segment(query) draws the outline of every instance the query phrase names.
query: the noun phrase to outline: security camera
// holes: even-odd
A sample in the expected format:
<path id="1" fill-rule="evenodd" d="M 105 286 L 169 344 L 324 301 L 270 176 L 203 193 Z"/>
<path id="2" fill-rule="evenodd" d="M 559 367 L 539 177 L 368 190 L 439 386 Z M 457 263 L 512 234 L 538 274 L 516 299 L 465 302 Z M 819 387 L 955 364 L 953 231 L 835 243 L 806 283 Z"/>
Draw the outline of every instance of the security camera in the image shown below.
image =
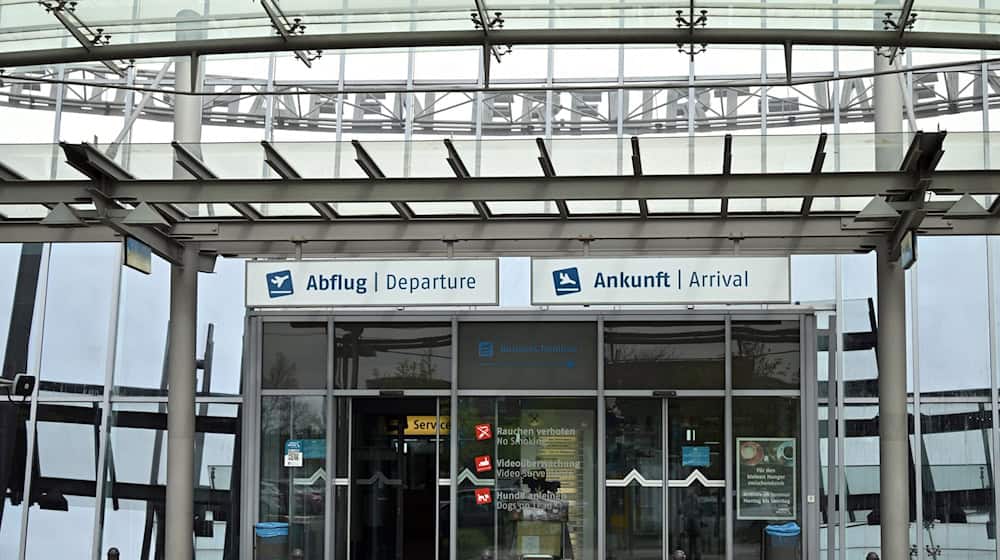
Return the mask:
<path id="1" fill-rule="evenodd" d="M 11 379 L 0 379 L 0 387 L 6 387 L 8 391 L 8 397 L 16 396 L 24 398 L 32 396 L 36 382 L 36 377 L 26 374 L 17 374 Z"/>

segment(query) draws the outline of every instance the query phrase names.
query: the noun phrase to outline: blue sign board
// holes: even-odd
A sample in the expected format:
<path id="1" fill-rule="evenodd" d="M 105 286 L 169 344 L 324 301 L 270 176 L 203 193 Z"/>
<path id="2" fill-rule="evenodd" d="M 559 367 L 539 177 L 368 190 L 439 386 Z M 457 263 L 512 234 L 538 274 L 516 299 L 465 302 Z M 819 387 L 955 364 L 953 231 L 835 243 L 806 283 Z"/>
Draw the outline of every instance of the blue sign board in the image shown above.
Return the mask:
<path id="1" fill-rule="evenodd" d="M 682 446 L 682 466 L 687 467 L 706 467 L 710 466 L 710 451 L 708 446 Z"/>

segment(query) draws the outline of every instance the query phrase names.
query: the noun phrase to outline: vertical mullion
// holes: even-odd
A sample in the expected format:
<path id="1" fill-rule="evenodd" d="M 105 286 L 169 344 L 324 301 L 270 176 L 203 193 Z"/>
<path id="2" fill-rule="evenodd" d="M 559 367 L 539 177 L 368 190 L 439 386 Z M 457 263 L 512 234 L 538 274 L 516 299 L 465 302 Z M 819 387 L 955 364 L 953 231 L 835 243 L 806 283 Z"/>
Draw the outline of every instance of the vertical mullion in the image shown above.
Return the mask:
<path id="1" fill-rule="evenodd" d="M 835 528 L 840 524 L 833 521 L 839 517 L 836 499 L 838 486 L 836 475 L 836 451 L 839 446 L 839 432 L 837 428 L 839 394 L 837 390 L 837 363 L 836 356 L 839 351 L 840 342 L 836 335 L 840 318 L 839 309 L 829 318 L 828 329 L 828 350 L 827 435 L 827 495 L 826 500 L 827 522 L 827 560 L 833 560 L 836 548 L 836 533 Z"/>
<path id="2" fill-rule="evenodd" d="M 37 413 L 39 394 L 42 352 L 45 332 L 44 326 L 45 322 L 50 261 L 52 244 L 46 244 L 43 248 L 42 265 L 39 270 L 35 309 L 35 317 L 32 322 L 34 333 L 29 339 L 29 345 L 34 341 L 33 355 L 28 368 L 30 372 L 39 382 L 35 383 L 31 400 L 28 425 L 26 435 L 27 446 L 23 487 L 23 495 L 19 544 L 19 560 L 26 560 L 26 546 L 29 518 L 32 478 L 31 474 L 33 470 L 37 435 Z"/>
<path id="3" fill-rule="evenodd" d="M 354 397 L 345 397 L 347 405 L 347 417 L 348 425 L 347 432 L 348 444 L 346 448 L 348 453 L 347 464 L 347 476 L 348 480 L 347 489 L 346 549 L 346 555 L 350 559 L 352 551 L 352 546 L 353 504 L 353 456 L 353 403 Z"/>
<path id="4" fill-rule="evenodd" d="M 839 543 L 838 560 L 846 560 L 846 518 L 844 514 L 847 509 L 846 458 L 846 446 L 847 442 L 846 425 L 846 398 L 844 376 L 843 328 L 846 323 L 846 316 L 844 320 L 838 321 L 836 334 L 838 342 L 837 348 L 836 389 L 838 397 L 837 406 L 837 433 L 838 437 L 837 454 L 837 477 L 836 481 L 838 493 L 837 526 Z M 835 288 L 836 307 L 842 314 L 846 314 L 844 294 L 843 261 L 841 256 L 837 256 L 835 262 L 836 283 Z"/>
<path id="5" fill-rule="evenodd" d="M 449 460 L 449 471 L 450 475 L 449 498 L 450 502 L 449 509 L 449 556 L 450 560 L 457 560 L 457 497 L 458 483 L 457 478 L 459 425 L 457 420 L 458 404 L 458 348 L 459 344 L 458 321 L 454 316 L 451 322 L 452 343 L 451 362 L 451 407 L 450 411 L 451 425 L 449 436 L 450 453 Z"/>
<path id="6" fill-rule="evenodd" d="M 337 404 L 333 396 L 335 355 L 335 339 L 334 323 L 332 317 L 327 322 L 327 371 L 326 394 L 324 408 L 327 414 L 326 427 L 326 448 L 325 459 L 326 467 L 325 502 L 325 520 L 324 540 L 325 558 L 330 558 L 336 560 L 336 509 L 335 505 L 336 493 L 336 462 L 335 451 L 338 439 L 336 430 Z"/>
<path id="7" fill-rule="evenodd" d="M 724 412 L 725 450 L 723 454 L 725 458 L 726 504 L 725 516 L 726 546 L 725 559 L 730 560 L 734 559 L 734 510 L 733 497 L 734 487 L 733 464 L 734 459 L 732 455 L 733 445 L 733 413 L 732 390 L 732 361 L 731 342 L 732 334 L 731 315 L 727 315 L 725 321 L 725 383 Z"/>
<path id="8" fill-rule="evenodd" d="M 913 400 L 913 418 L 914 425 L 911 452 L 914 461 L 915 515 L 915 522 L 916 544 L 918 553 L 917 558 L 924 558 L 924 539 L 922 522 L 923 500 L 922 490 L 923 458 L 923 448 L 921 418 L 921 412 L 919 350 L 919 325 L 918 270 L 915 266 L 908 271 L 910 284 L 909 288 L 910 296 L 909 300 L 910 308 L 906 318 L 909 329 Z M 908 434 L 908 444 L 910 439 Z"/>
<path id="9" fill-rule="evenodd" d="M 993 491 L 994 523 L 1000 518 L 1000 495 L 997 491 L 995 482 L 1000 474 L 1000 470 L 997 465 L 1000 460 L 1000 432 L 998 432 L 998 423 L 1000 423 L 1000 412 L 997 401 L 998 391 L 998 341 L 996 307 L 996 292 L 994 286 L 995 277 L 994 270 L 995 262 L 993 238 L 987 237 L 987 280 L 988 292 L 989 340 L 991 403 L 991 419 L 992 423 L 991 438 L 992 445 Z M 997 560 L 1000 560 L 1000 547 L 996 547 L 995 553 Z M 984 74 L 983 89 L 987 87 Z"/>
<path id="10" fill-rule="evenodd" d="M 667 560 L 669 556 L 669 516 L 670 512 L 669 503 L 669 483 L 670 481 L 669 470 L 669 401 L 666 397 L 660 399 L 661 403 L 661 414 L 662 418 L 661 431 L 661 443 L 662 449 L 661 456 L 662 478 L 662 531 L 663 539 L 661 549 L 661 553 L 663 560 Z"/>
<path id="11" fill-rule="evenodd" d="M 243 514 L 241 516 L 240 559 L 249 560 L 253 557 L 253 528 L 257 518 L 259 479 L 259 457 L 254 455 L 259 449 L 258 437 L 254 435 L 260 431 L 260 397 L 257 389 L 260 377 L 256 349 L 259 329 L 257 317 L 248 317 L 245 321 L 244 367 L 241 391 L 243 395 L 241 451 L 242 462 L 241 473 L 241 501 Z"/>
<path id="12" fill-rule="evenodd" d="M 434 517 L 435 533 L 436 538 L 434 541 L 435 545 L 434 556 L 435 560 L 440 560 L 440 546 L 439 546 L 441 534 L 440 521 L 440 517 L 437 513 L 440 507 L 440 456 L 441 416 L 440 397 L 434 396 L 435 406 L 435 454 L 433 480 L 435 490 L 434 507 L 434 511 L 428 513 L 433 513 Z"/>
<path id="13" fill-rule="evenodd" d="M 96 560 L 100 557 L 102 544 L 105 506 L 104 502 L 105 492 L 105 474 L 107 470 L 110 425 L 111 394 L 113 388 L 117 351 L 117 345 L 122 292 L 122 271 L 123 244 L 119 242 L 117 250 L 118 255 L 112 281 L 114 300 L 109 318 L 107 338 L 109 343 L 106 352 L 105 376 L 100 425 L 98 455 L 95 476 L 95 510 L 92 539 L 92 559 Z"/>
<path id="14" fill-rule="evenodd" d="M 604 317 L 599 317 L 597 321 L 597 389 L 598 393 L 597 400 L 597 465 L 598 469 L 597 480 L 599 490 L 597 496 L 598 558 L 603 560 L 606 556 L 606 436 L 606 416 L 604 370 Z"/>

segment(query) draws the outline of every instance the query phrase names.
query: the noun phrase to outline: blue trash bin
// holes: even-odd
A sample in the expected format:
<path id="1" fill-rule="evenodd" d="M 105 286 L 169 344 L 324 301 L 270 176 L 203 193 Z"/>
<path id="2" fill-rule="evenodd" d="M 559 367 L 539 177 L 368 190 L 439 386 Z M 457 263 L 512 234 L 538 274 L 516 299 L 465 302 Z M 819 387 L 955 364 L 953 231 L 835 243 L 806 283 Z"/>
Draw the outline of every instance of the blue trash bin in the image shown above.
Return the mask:
<path id="1" fill-rule="evenodd" d="M 282 522 L 261 522 L 255 524 L 255 538 L 256 560 L 288 560 L 288 542 L 289 524 Z"/>
<path id="2" fill-rule="evenodd" d="M 799 560 L 801 556 L 801 528 L 795 521 L 779 524 L 769 524 L 764 529 L 762 548 L 762 560 Z"/>

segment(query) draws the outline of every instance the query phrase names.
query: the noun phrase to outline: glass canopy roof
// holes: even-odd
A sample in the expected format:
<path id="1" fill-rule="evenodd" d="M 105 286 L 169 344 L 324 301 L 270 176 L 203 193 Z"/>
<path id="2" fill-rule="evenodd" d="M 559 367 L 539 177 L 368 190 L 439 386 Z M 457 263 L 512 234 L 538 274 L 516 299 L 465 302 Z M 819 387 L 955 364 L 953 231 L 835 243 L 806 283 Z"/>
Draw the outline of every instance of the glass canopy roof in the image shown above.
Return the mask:
<path id="1" fill-rule="evenodd" d="M 304 35 L 454 31 L 476 31 L 472 13 L 483 12 L 490 20 L 500 14 L 492 30 L 572 29 L 676 29 L 678 13 L 689 18 L 691 5 L 687 0 L 651 3 L 647 0 L 577 0 L 570 2 L 551 0 L 357 0 L 171 0 L 0 0 L 0 53 L 69 47 L 101 48 L 102 44 L 122 45 L 174 41 L 180 28 L 191 38 L 216 39 L 275 37 L 278 22 L 283 34 Z M 846 2 L 798 0 L 769 1 L 757 0 L 694 0 L 695 19 L 704 9 L 707 29 L 772 29 L 865 31 L 889 29 L 883 24 L 887 11 L 895 21 L 908 9 L 919 14 L 910 30 L 972 34 L 995 33 L 1000 29 L 1000 3 L 995 0 L 905 0 Z"/>
<path id="2" fill-rule="evenodd" d="M 182 203 L 185 188 L 180 185 L 173 213 L 183 219 L 248 218 L 255 221 L 279 218 L 329 219 L 530 217 L 659 216 L 682 215 L 707 218 L 730 215 L 858 214 L 887 186 L 860 193 L 799 191 L 777 187 L 771 197 L 734 192 L 677 195 L 667 180 L 660 196 L 614 198 L 606 190 L 593 190 L 586 196 L 567 196 L 564 200 L 548 199 L 542 193 L 528 190 L 524 200 L 500 191 L 480 202 L 457 196 L 463 184 L 447 160 L 456 157 L 471 179 L 524 180 L 552 178 L 625 180 L 636 174 L 648 177 L 723 176 L 765 176 L 778 181 L 783 175 L 816 176 L 837 173 L 897 172 L 913 136 L 904 134 L 840 134 L 819 140 L 816 135 L 655 137 L 628 139 L 556 138 L 545 144 L 535 139 L 240 143 L 155 144 L 89 145 L 128 181 L 169 183 L 175 180 L 175 164 L 188 156 L 196 165 L 180 164 L 204 180 L 264 181 L 275 188 L 273 199 L 235 203 Z M 354 195 L 351 200 L 339 200 L 334 192 L 321 201 L 303 202 L 281 196 L 281 177 L 304 181 L 342 180 L 366 185 L 367 179 L 449 180 L 455 200 L 412 195 L 429 182 L 402 186 L 401 201 Z M 89 181 L 89 177 L 70 164 L 59 145 L 0 145 L 0 180 L 0 187 L 40 182 L 52 186 Z M 946 135 L 936 172 L 973 172 L 1000 169 L 1000 139 L 989 133 L 954 133 Z M 975 187 L 938 181 L 926 200 L 949 205 L 968 193 L 985 209 L 995 205 L 995 192 L 976 192 Z M 0 204 L 0 221 L 37 221 L 47 216 L 52 204 L 40 198 L 37 204 Z M 878 152 L 886 150 L 893 154 L 888 163 L 879 163 Z M 94 205 L 69 204 L 75 210 L 92 210 Z M 642 167 L 634 167 L 637 155 Z M 618 190 L 628 193 L 627 184 Z"/>

